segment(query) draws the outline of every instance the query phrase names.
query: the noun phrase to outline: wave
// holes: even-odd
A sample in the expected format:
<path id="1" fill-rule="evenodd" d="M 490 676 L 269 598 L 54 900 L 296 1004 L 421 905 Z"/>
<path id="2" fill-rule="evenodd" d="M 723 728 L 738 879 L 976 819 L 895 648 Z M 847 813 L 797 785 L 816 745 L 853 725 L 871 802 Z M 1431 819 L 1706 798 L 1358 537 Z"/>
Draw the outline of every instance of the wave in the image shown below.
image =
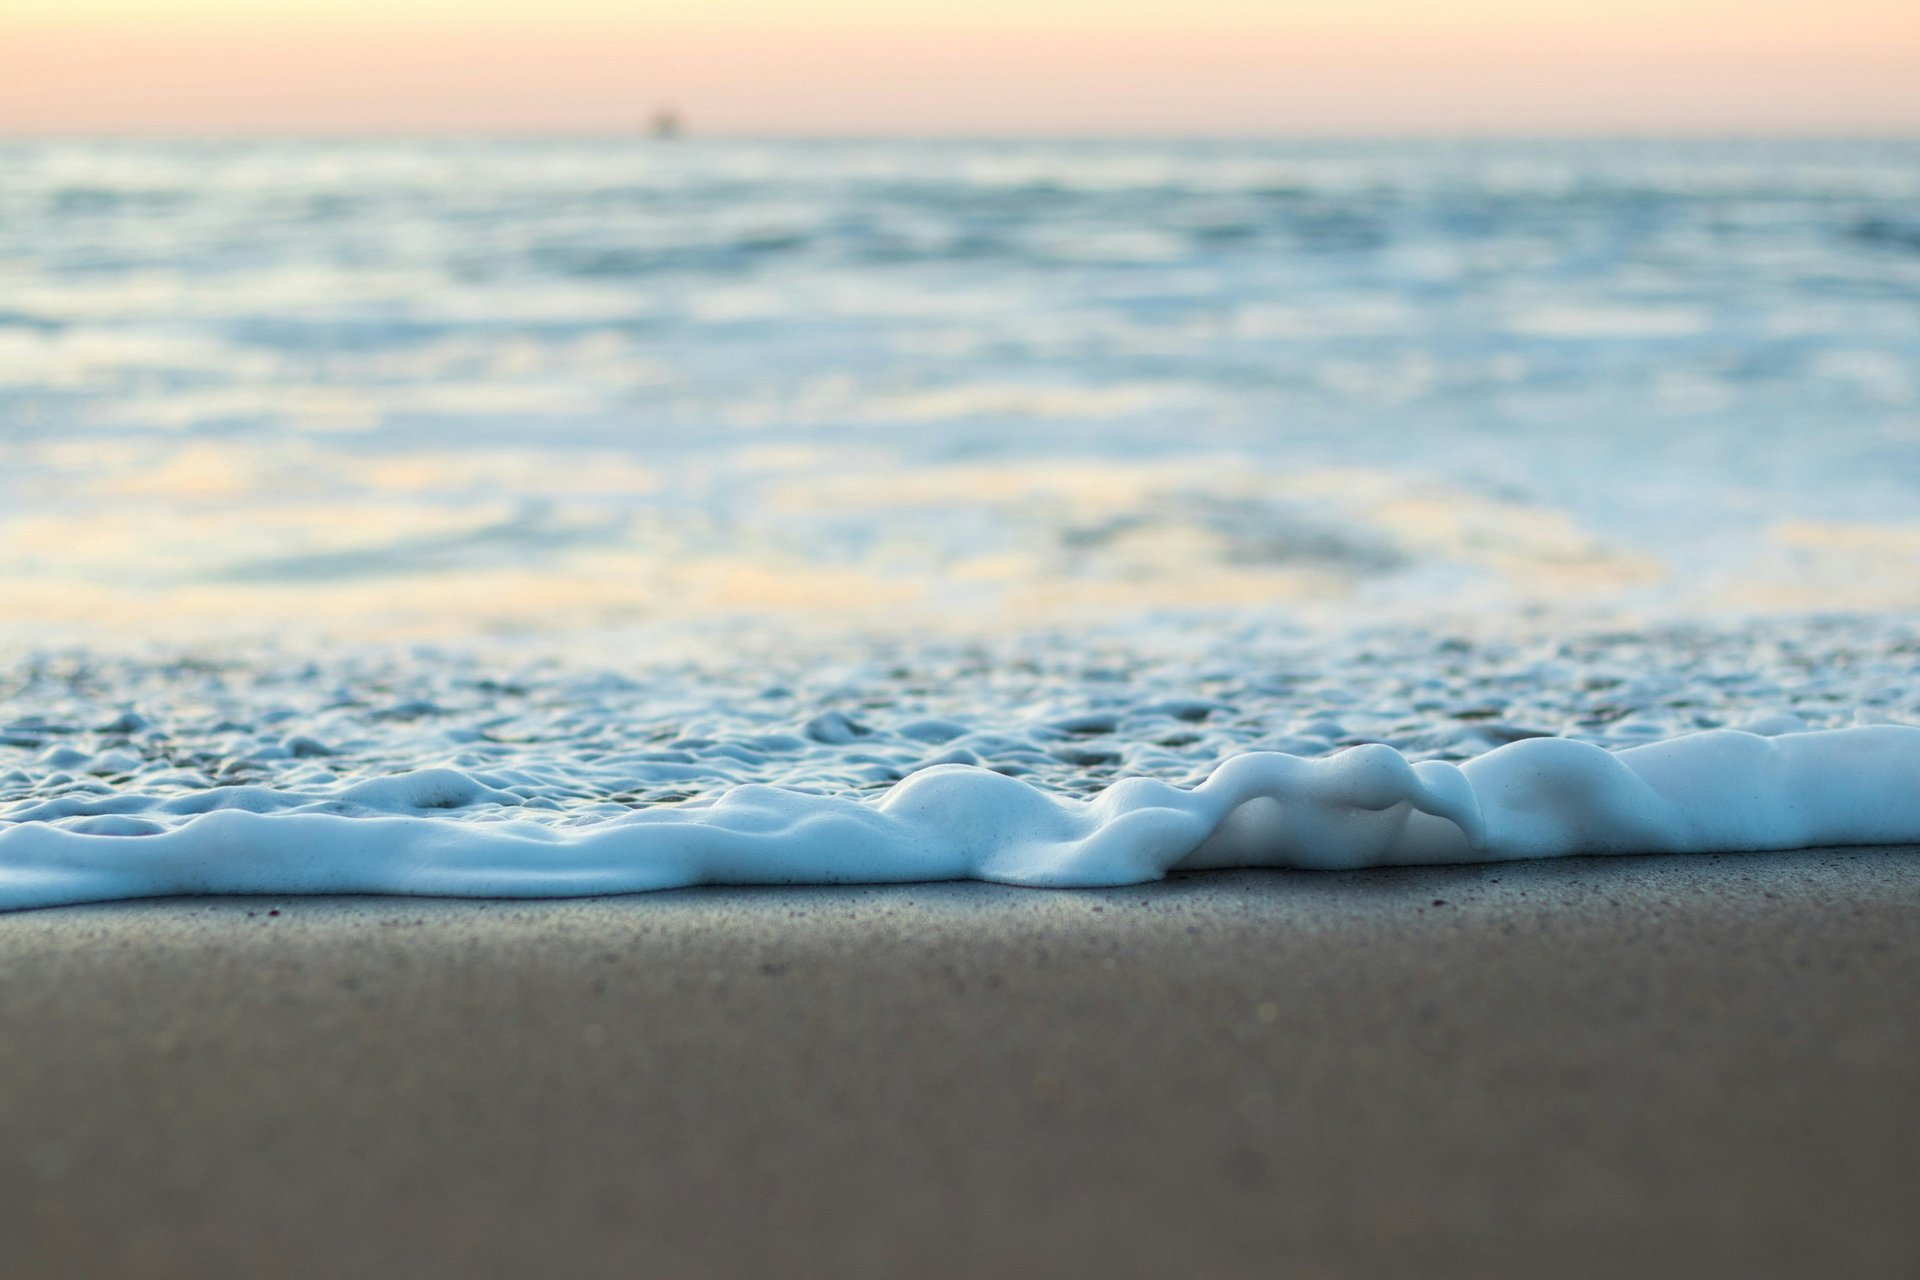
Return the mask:
<path id="1" fill-rule="evenodd" d="M 222 788 L 163 801 L 124 794 L 59 819 L 58 801 L 0 830 L 0 910 L 184 894 L 400 894 L 479 897 L 559 898 L 708 885 L 893 883 L 973 879 L 1033 887 L 1117 886 L 1155 880 L 1172 871 L 1246 867 L 1329 869 L 1499 861 L 1598 854 L 1735 852 L 1845 845 L 1920 844 L 1920 727 L 1883 725 L 1772 736 L 1718 729 L 1615 752 L 1566 738 L 1526 738 L 1462 763 L 1409 761 L 1393 748 L 1373 743 L 1316 760 L 1266 751 L 1232 757 L 1191 790 L 1141 776 L 1120 781 L 1090 801 L 1063 796 L 981 767 L 942 765 L 911 775 L 875 802 L 753 785 L 736 788 L 709 804 L 647 808 L 587 828 L 557 828 L 522 819 L 459 821 L 457 811 L 480 805 L 515 805 L 520 798 L 455 769 L 432 769 L 362 782 L 332 795 L 304 796 L 261 788 Z M 187 814 L 170 829 L 154 819 Z"/>

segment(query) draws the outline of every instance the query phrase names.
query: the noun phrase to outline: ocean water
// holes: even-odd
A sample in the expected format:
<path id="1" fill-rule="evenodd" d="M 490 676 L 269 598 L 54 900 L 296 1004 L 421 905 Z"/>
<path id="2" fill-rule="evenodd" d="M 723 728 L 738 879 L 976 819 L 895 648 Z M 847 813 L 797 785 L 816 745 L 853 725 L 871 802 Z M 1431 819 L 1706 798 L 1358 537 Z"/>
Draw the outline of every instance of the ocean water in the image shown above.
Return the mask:
<path id="1" fill-rule="evenodd" d="M 1029 883 L 1108 883 L 1223 862 L 1310 865 L 1918 839 L 1920 544 L 1920 143 L 645 142 L 595 141 L 0 142 L 0 907 L 185 890 L 375 889 L 546 894 L 699 882 L 989 877 Z"/>

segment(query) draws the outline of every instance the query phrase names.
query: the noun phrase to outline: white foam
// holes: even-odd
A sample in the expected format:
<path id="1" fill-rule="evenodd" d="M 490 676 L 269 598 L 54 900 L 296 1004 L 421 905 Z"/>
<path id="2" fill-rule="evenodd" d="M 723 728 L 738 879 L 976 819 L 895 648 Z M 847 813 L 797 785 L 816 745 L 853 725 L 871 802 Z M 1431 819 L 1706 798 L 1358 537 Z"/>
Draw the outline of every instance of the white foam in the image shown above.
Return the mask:
<path id="1" fill-rule="evenodd" d="M 1411 762 L 1387 745 L 1363 745 L 1319 760 L 1263 751 L 1233 757 L 1191 790 L 1141 776 L 1120 781 L 1092 800 L 1076 800 L 979 767 L 946 764 L 919 771 L 872 802 L 750 784 L 705 805 L 645 808 L 589 827 L 559 828 L 527 820 L 459 822 L 450 811 L 514 798 L 456 770 L 432 769 L 361 784 L 340 795 L 274 809 L 288 798 L 256 788 L 224 788 L 196 799 L 213 806 L 166 830 L 133 814 L 98 812 L 72 827 L 28 820 L 0 829 L 0 909 L 179 894 L 375 893 L 552 898 L 714 884 L 839 884 L 975 879 L 1025 886 L 1113 886 L 1154 880 L 1173 870 L 1236 867 L 1336 869 L 1607 854 L 1742 851 L 1844 845 L 1920 843 L 1920 727 L 1882 725 L 1771 736 L 1719 729 L 1616 752 L 1574 740 L 1534 737 L 1461 763 Z"/>

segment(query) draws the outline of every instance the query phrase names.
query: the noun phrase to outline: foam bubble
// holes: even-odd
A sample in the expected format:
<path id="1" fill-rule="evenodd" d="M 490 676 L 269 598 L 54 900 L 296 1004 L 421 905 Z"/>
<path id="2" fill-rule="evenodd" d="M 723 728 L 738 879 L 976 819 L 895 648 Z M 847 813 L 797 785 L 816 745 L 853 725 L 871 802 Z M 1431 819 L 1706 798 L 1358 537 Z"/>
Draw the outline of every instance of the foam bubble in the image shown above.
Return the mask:
<path id="1" fill-rule="evenodd" d="M 1029 886 L 1112 886 L 1154 880 L 1174 870 L 1232 867 L 1335 869 L 1606 854 L 1738 851 L 1843 845 L 1920 843 L 1920 728 L 1886 725 L 1769 736 L 1719 729 L 1618 752 L 1555 737 L 1520 740 L 1462 764 L 1410 761 L 1386 745 L 1363 745 L 1319 760 L 1266 751 L 1233 757 L 1192 790 L 1142 777 L 1123 780 L 1090 801 L 1051 792 L 978 766 L 944 765 L 920 771 L 873 802 L 749 784 L 707 805 L 642 809 L 594 826 L 566 829 L 518 820 L 462 824 L 431 813 L 504 798 L 504 794 L 452 769 L 425 770 L 358 785 L 335 800 L 257 811 L 243 795 L 161 832 L 133 817 L 96 816 L 78 828 L 29 821 L 0 830 L 0 908 L 19 908 L 173 894 L 380 893 L 554 898 L 712 884 L 838 884 L 974 879 Z"/>

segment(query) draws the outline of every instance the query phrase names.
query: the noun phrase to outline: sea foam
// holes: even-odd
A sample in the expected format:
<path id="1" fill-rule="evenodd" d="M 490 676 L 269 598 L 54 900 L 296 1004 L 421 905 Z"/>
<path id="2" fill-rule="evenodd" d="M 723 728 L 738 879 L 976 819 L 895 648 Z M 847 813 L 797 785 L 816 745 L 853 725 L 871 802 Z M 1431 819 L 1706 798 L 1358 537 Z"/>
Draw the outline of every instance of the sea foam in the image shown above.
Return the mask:
<path id="1" fill-rule="evenodd" d="M 0 909 L 179 894 L 375 893 L 546 898 L 633 892 L 708 884 L 848 884 L 974 879 L 1037 887 L 1113 886 L 1151 881 L 1172 871 L 1233 867 L 1336 869 L 1607 854 L 1733 852 L 1820 846 L 1920 843 L 1920 727 L 1886 725 L 1770 736 L 1719 729 L 1616 752 L 1568 739 L 1533 737 L 1461 763 L 1409 760 L 1385 744 L 1361 745 L 1318 760 L 1261 751 L 1232 757 L 1191 790 L 1140 776 L 1119 781 L 1091 800 L 1072 799 L 977 766 L 939 765 L 917 772 L 874 801 L 749 784 L 706 804 L 644 808 L 592 826 L 567 829 L 526 821 L 458 822 L 449 811 L 514 798 L 454 769 L 428 769 L 378 780 L 309 802 L 252 788 L 223 788 L 191 799 L 200 810 L 170 830 L 143 824 L 135 805 L 97 807 L 79 828 L 28 820 L 0 829 Z"/>

